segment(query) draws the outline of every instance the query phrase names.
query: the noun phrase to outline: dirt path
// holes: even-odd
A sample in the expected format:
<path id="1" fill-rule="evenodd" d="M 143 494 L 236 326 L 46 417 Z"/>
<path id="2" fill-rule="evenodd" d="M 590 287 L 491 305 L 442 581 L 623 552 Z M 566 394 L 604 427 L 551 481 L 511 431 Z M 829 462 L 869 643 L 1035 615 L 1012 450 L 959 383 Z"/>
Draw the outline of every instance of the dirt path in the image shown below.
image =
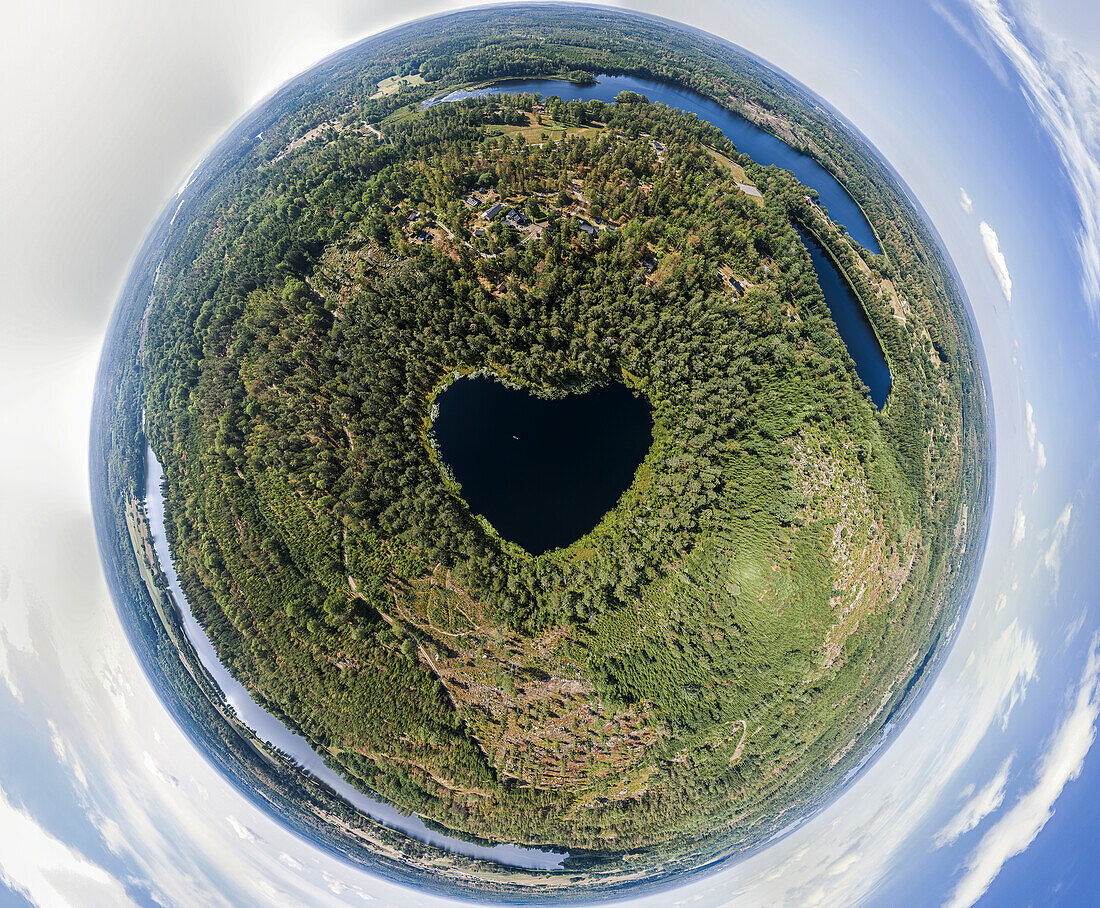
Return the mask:
<path id="1" fill-rule="evenodd" d="M 743 719 L 734 722 L 734 728 L 739 722 L 743 729 L 741 738 L 733 753 L 729 762 L 729 766 L 733 766 L 740 758 L 747 739 L 747 721 Z"/>

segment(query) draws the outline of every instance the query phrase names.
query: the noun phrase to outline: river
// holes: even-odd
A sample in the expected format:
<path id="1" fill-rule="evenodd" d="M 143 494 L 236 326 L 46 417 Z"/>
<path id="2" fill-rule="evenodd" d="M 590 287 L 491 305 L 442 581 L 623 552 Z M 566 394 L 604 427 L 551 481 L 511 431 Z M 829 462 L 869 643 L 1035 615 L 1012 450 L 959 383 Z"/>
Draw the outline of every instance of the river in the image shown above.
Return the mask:
<path id="1" fill-rule="evenodd" d="M 858 297 L 834 265 L 821 245 L 811 236 L 799 227 L 798 230 L 807 248 L 823 294 L 839 333 L 856 366 L 857 374 L 868 388 L 872 400 L 880 410 L 886 403 L 892 384 L 892 378 L 878 339 Z"/>
<path id="2" fill-rule="evenodd" d="M 817 190 L 821 205 L 835 222 L 844 226 L 851 237 L 876 254 L 881 251 L 876 237 L 862 210 L 834 177 L 810 157 L 797 151 L 740 115 L 691 90 L 636 77 L 600 75 L 595 83 L 583 85 L 563 80 L 545 79 L 511 80 L 472 90 L 458 90 L 423 101 L 426 106 L 495 94 L 528 93 L 562 97 L 564 101 L 597 99 L 610 103 L 621 91 L 632 91 L 669 106 L 695 115 L 717 127 L 742 151 L 762 165 L 774 165 L 791 171 L 804 184 Z M 828 306 L 861 380 L 870 390 L 871 398 L 880 409 L 885 405 L 891 385 L 891 375 L 881 347 L 861 303 L 821 248 L 801 231 Z"/>
<path id="3" fill-rule="evenodd" d="M 164 500 L 161 492 L 162 468 L 150 447 L 146 450 L 146 508 L 156 553 L 174 599 L 180 606 L 185 631 L 203 665 L 220 687 L 239 718 L 261 738 L 291 756 L 304 768 L 359 810 L 381 823 L 424 843 L 455 853 L 524 869 L 547 870 L 560 868 L 569 853 L 522 847 L 508 844 L 480 845 L 444 835 L 431 829 L 417 815 L 405 815 L 391 805 L 371 798 L 356 789 L 326 765 L 303 737 L 293 732 L 259 705 L 221 663 L 209 638 L 192 614 L 182 591 L 166 539 L 164 517 Z"/>
<path id="4" fill-rule="evenodd" d="M 821 205 L 835 222 L 844 226 L 852 237 L 872 252 L 881 252 L 877 239 L 861 208 L 835 178 L 812 158 L 796 150 L 742 116 L 691 90 L 638 77 L 599 75 L 595 83 L 582 85 L 564 80 L 544 79 L 512 80 L 469 91 L 459 90 L 430 99 L 424 104 L 429 105 L 495 94 L 524 92 L 561 97 L 563 101 L 599 99 L 610 104 L 621 91 L 634 91 L 654 101 L 695 115 L 720 129 L 739 149 L 761 165 L 772 165 L 789 170 L 805 185 L 818 191 Z"/>

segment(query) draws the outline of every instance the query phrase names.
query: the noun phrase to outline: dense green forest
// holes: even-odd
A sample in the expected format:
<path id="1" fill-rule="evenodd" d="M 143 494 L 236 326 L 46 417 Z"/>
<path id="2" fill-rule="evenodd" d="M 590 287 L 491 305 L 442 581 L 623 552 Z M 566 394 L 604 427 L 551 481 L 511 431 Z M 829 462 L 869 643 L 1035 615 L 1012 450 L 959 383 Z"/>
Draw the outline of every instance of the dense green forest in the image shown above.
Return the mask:
<path id="1" fill-rule="evenodd" d="M 751 846 L 826 796 L 888 720 L 955 612 L 980 522 L 985 480 L 983 406 L 967 327 L 937 251 L 902 197 L 816 109 L 785 98 L 782 80 L 756 68 L 732 69 L 726 50 L 680 34 L 658 59 L 651 51 L 664 26 L 602 14 L 545 12 L 537 41 L 520 26 L 457 17 L 430 34 L 377 39 L 370 59 L 295 91 L 263 138 L 208 184 L 173 233 L 147 315 L 142 392 L 150 441 L 165 467 L 170 540 L 187 598 L 228 668 L 355 784 L 463 834 L 608 852 Z M 470 513 L 439 459 L 430 430 L 433 399 L 450 380 L 476 371 L 552 397 L 617 380 L 645 395 L 654 409 L 654 442 L 628 492 L 592 532 L 568 548 L 532 557 Z M 784 171 L 758 166 L 708 124 L 629 93 L 610 105 L 511 95 L 420 109 L 417 101 L 446 87 L 502 77 L 609 71 L 676 80 L 734 107 L 821 159 L 862 205 L 882 242 L 882 256 L 860 249 L 815 206 L 816 193 Z M 893 392 L 883 413 L 869 401 L 830 317 L 795 222 L 820 240 L 862 300 L 892 368 Z"/>

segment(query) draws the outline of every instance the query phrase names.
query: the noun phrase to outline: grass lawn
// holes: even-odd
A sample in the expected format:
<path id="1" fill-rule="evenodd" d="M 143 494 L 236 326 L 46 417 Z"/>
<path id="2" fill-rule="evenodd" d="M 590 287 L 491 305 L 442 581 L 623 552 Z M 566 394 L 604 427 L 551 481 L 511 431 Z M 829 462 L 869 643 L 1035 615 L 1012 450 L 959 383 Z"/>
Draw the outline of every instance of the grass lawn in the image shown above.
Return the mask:
<path id="1" fill-rule="evenodd" d="M 403 76 L 391 76 L 381 81 L 378 85 L 378 91 L 370 97 L 375 99 L 394 94 L 404 86 L 416 86 L 424 84 L 425 81 L 421 75 L 417 74 Z"/>
<path id="2" fill-rule="evenodd" d="M 554 121 L 544 116 L 542 124 L 538 123 L 536 114 L 528 113 L 529 121 L 527 125 L 516 125 L 494 126 L 489 127 L 488 131 L 489 135 L 505 135 L 509 136 L 522 135 L 529 144 L 540 144 L 544 141 L 543 135 L 556 142 L 568 136 L 582 135 L 587 137 L 599 132 L 605 127 L 601 126 L 571 126 Z"/>

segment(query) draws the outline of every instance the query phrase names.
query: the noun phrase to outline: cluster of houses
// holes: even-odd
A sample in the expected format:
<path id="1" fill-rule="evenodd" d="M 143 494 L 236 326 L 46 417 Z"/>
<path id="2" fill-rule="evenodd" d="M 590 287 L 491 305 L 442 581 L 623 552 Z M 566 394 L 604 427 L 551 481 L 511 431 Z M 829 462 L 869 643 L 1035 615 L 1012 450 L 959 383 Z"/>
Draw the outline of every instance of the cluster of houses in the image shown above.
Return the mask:
<path id="1" fill-rule="evenodd" d="M 531 238 L 537 240 L 542 238 L 548 228 L 546 224 L 534 223 L 522 209 L 509 206 L 506 202 L 501 201 L 493 190 L 475 190 L 463 199 L 463 203 L 470 212 L 478 211 L 487 201 L 491 204 L 478 214 L 478 219 L 487 225 L 471 230 L 472 236 L 481 237 L 485 235 L 488 224 L 499 218 L 504 225 L 523 231 Z M 411 228 L 421 217 L 419 212 L 413 211 L 408 214 L 407 223 L 410 229 L 411 238 L 419 242 L 432 242 L 433 234 L 424 228 L 412 233 Z M 591 237 L 597 237 L 600 227 L 578 216 L 576 224 L 579 231 Z"/>
<path id="2" fill-rule="evenodd" d="M 508 210 L 503 219 L 505 223 L 517 229 L 521 228 L 531 222 L 525 213 L 517 209 L 512 208 Z M 500 202 L 496 202 L 482 213 L 480 217 L 485 220 L 490 221 L 494 219 L 504 211 L 506 206 Z"/>
<path id="3" fill-rule="evenodd" d="M 525 212 L 517 208 L 510 208 L 504 203 L 497 201 L 479 215 L 482 220 L 489 222 L 502 215 L 502 222 L 506 225 L 518 230 L 526 228 L 526 232 L 533 238 L 538 239 L 542 237 L 546 229 L 545 225 L 532 222 Z M 579 230 L 591 236 L 595 236 L 598 232 L 598 227 L 586 221 L 581 221 L 578 225 Z M 471 198 L 476 200 L 476 196 L 466 199 L 468 206 Z"/>
<path id="4" fill-rule="evenodd" d="M 533 223 L 523 210 L 509 206 L 504 202 L 493 199 L 492 204 L 478 215 L 479 220 L 486 222 L 486 227 L 473 229 L 471 233 L 476 237 L 484 237 L 489 223 L 500 217 L 503 223 L 518 230 L 523 230 L 533 239 L 541 239 L 548 228 L 545 224 Z M 493 192 L 488 192 L 488 199 L 483 198 L 476 191 L 462 201 L 470 210 L 475 210 L 495 196 Z M 579 231 L 591 237 L 597 236 L 601 227 L 579 217 L 576 223 Z M 658 263 L 655 257 L 648 252 L 642 255 L 640 263 L 647 275 L 652 275 L 657 269 Z M 740 280 L 731 274 L 726 277 L 735 297 L 744 295 L 745 287 Z M 413 239 L 420 242 L 432 242 L 434 237 L 428 230 L 422 229 L 411 235 Z M 419 212 L 413 211 L 408 214 L 407 224 L 411 227 L 421 216 Z M 765 274 L 770 270 L 765 263 L 764 268 Z"/>
<path id="5" fill-rule="evenodd" d="M 411 238 L 420 242 L 431 242 L 433 238 L 431 233 L 424 229 L 411 234 Z M 419 220 L 421 216 L 419 211 L 414 210 L 408 213 L 406 222 L 410 228 L 415 223 Z"/>

